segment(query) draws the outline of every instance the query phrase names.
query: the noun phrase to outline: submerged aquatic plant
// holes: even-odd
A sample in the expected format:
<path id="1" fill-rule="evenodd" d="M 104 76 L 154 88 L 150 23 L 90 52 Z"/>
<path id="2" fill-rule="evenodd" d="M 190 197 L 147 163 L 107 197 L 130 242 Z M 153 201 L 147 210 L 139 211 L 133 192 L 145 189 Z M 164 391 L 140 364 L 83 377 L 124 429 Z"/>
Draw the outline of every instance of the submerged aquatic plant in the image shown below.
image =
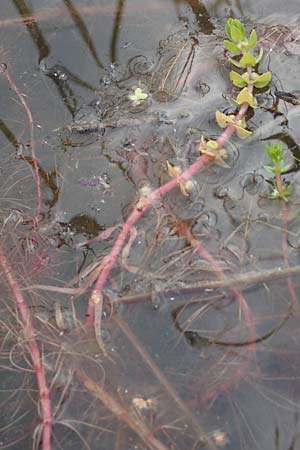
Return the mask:
<path id="1" fill-rule="evenodd" d="M 143 91 L 140 87 L 139 87 L 135 89 L 134 94 L 129 95 L 128 98 L 132 101 L 134 106 L 139 106 L 142 102 L 148 98 L 148 94 L 144 92 Z"/>
<path id="2" fill-rule="evenodd" d="M 227 115 L 217 110 L 216 117 L 217 122 L 224 130 L 217 140 L 202 138 L 198 149 L 201 156 L 187 169 L 183 170 L 178 166 L 166 161 L 168 175 L 174 179 L 155 189 L 148 185 L 140 190 L 137 200 L 116 238 L 108 255 L 101 255 L 93 266 L 92 280 L 77 292 L 81 294 L 93 284 L 93 291 L 89 301 L 89 316 L 85 325 L 94 325 L 96 339 L 105 356 L 107 356 L 101 336 L 101 322 L 103 314 L 103 299 L 108 292 L 107 285 L 113 268 L 117 265 L 121 255 L 123 262 L 127 258 L 132 243 L 136 237 L 135 226 L 148 209 L 158 203 L 169 192 L 179 186 L 183 195 L 188 197 L 193 187 L 192 177 L 212 160 L 226 168 L 228 155 L 224 145 L 236 131 L 238 138 L 245 139 L 253 134 L 247 127 L 245 115 L 249 107 L 258 107 L 253 90 L 267 87 L 272 77 L 271 71 L 259 75 L 256 68 L 263 54 L 261 49 L 256 54 L 250 51 L 256 47 L 257 37 L 254 29 L 247 38 L 244 26 L 237 19 L 229 19 L 226 28 L 229 40 L 224 41 L 224 45 L 235 56 L 229 60 L 242 72 L 230 71 L 230 78 L 235 86 L 241 89 L 235 100 L 238 107 L 238 113 Z M 151 404 L 151 398 L 138 396 L 133 398 L 134 413 L 106 391 L 106 387 L 96 382 L 84 368 L 74 370 L 77 378 L 87 390 L 100 400 L 109 411 L 130 428 L 151 448 L 166 449 L 149 427 L 141 419 L 137 420 L 135 415 L 139 409 L 144 409 Z M 237 280 L 228 280 L 220 263 L 207 251 L 202 241 L 196 239 L 187 223 L 182 224 L 178 233 L 202 259 L 207 261 L 218 279 L 219 287 L 224 287 L 227 281 L 231 296 L 238 301 L 239 310 L 244 316 L 249 339 L 245 342 L 254 356 L 256 340 L 255 319 L 247 302 L 238 288 Z M 43 450 L 49 450 L 51 443 L 52 424 L 56 418 L 52 411 L 43 370 L 44 359 L 36 350 L 34 331 L 25 311 L 24 329 L 28 331 L 25 337 L 30 343 L 40 389 L 42 425 L 37 430 L 36 442 L 38 446 L 42 430 L 45 437 Z M 202 442 L 205 434 L 198 423 L 165 377 L 143 349 L 141 345 L 119 317 L 115 322 L 140 355 L 169 395 L 184 418 L 188 417 L 197 434 L 198 441 Z M 273 146 L 266 150 L 273 165 L 265 168 L 276 176 L 276 191 L 273 198 L 287 199 L 289 193 L 285 184 L 281 189 L 279 183 L 282 173 L 290 167 L 284 164 L 285 153 L 277 146 Z M 213 385 L 211 389 L 202 394 L 206 402 L 220 393 L 226 391 L 246 374 L 248 364 L 236 364 L 237 368 L 234 376 L 218 386 Z M 217 430 L 208 435 L 202 446 L 215 450 L 216 446 L 226 445 L 228 439 L 226 432 Z M 136 105 L 140 104 L 149 96 L 138 87 L 128 99 Z M 2 257 L 2 265 L 16 299 L 18 295 L 14 286 L 14 280 L 8 277 L 10 272 L 5 261 Z M 107 239 L 117 227 L 113 227 L 94 239 Z M 19 295 L 21 306 L 23 301 Z"/>
<path id="3" fill-rule="evenodd" d="M 293 188 L 291 184 L 283 181 L 281 175 L 291 168 L 291 164 L 285 164 L 286 153 L 282 148 L 281 144 L 276 143 L 272 145 L 267 145 L 265 148 L 271 163 L 273 164 L 272 166 L 268 165 L 263 167 L 270 173 L 274 174 L 275 178 L 275 184 L 273 184 L 272 191 L 270 194 L 270 199 L 282 199 L 287 202 Z"/>
<path id="4" fill-rule="evenodd" d="M 256 72 L 256 68 L 261 60 L 263 55 L 263 50 L 260 48 L 257 55 L 252 52 L 257 43 L 257 34 L 253 28 L 248 39 L 244 25 L 237 19 L 229 19 L 227 20 L 226 31 L 229 40 L 224 40 L 224 45 L 228 51 L 235 55 L 235 59 L 229 56 L 229 61 L 238 68 L 245 71 L 241 73 L 231 70 L 229 76 L 235 87 L 242 88 L 234 100 L 236 104 L 240 106 L 246 103 L 254 109 L 258 106 L 257 101 L 253 92 L 254 88 L 259 89 L 265 88 L 270 83 L 272 76 L 271 70 L 261 74 Z M 229 125 L 233 126 L 239 138 L 244 139 L 251 136 L 252 132 L 246 129 L 247 124 L 245 118 L 239 119 L 234 115 L 227 115 L 217 110 L 216 115 L 216 121 L 221 128 L 225 128 Z"/>

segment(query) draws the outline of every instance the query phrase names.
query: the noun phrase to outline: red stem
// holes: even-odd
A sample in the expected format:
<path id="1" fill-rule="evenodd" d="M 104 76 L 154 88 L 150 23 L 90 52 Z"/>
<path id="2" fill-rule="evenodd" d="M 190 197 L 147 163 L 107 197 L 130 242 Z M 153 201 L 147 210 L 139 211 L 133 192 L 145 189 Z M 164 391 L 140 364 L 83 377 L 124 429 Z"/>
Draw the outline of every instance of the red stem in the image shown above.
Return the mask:
<path id="1" fill-rule="evenodd" d="M 249 307 L 244 297 L 239 289 L 231 287 L 230 290 L 234 297 L 239 303 L 240 308 L 243 313 L 249 334 L 249 338 L 253 343 L 248 348 L 253 359 L 255 358 L 256 350 L 256 330 L 254 320 L 251 309 Z M 238 383 L 247 372 L 250 361 L 243 358 L 241 363 L 236 365 L 236 370 L 231 374 L 230 380 L 226 381 L 215 389 L 209 390 L 202 396 L 201 400 L 204 404 L 209 400 L 216 397 L 219 393 L 230 389 L 234 384 Z M 182 233 L 191 246 L 207 261 L 210 263 L 220 279 L 226 279 L 224 272 L 220 266 L 219 262 L 208 252 L 201 242 L 194 238 L 190 230 L 187 226 L 181 227 Z"/>
<path id="2" fill-rule="evenodd" d="M 31 322 L 30 314 L 24 297 L 20 287 L 13 275 L 12 270 L 4 253 L 1 244 L 0 246 L 0 266 L 1 266 L 7 281 L 15 298 L 16 303 L 21 316 L 21 320 L 24 328 L 24 334 L 28 345 L 31 358 L 35 371 L 38 386 L 41 408 L 43 431 L 42 443 L 43 443 L 42 450 L 51 450 L 51 437 L 53 420 L 52 418 L 51 409 L 50 394 L 47 383 L 43 363 L 37 343 L 35 339 L 35 334 Z"/>
<path id="3" fill-rule="evenodd" d="M 211 157 L 204 154 L 197 159 L 192 165 L 179 176 L 171 180 L 162 186 L 151 192 L 148 196 L 142 199 L 142 207 L 140 202 L 135 207 L 123 226 L 117 238 L 109 255 L 105 257 L 103 264 L 103 268 L 101 271 L 91 295 L 87 315 L 88 315 L 87 326 L 91 325 L 94 319 L 94 309 L 95 305 L 98 309 L 102 308 L 103 296 L 103 289 L 112 269 L 116 263 L 123 247 L 128 234 L 130 230 L 134 225 L 144 214 L 152 204 L 172 190 L 181 182 L 184 182 L 188 180 L 197 173 L 198 173 L 205 164 L 211 161 Z M 235 131 L 235 127 L 231 124 L 226 128 L 217 141 L 220 150 L 230 138 Z M 243 103 L 236 117 L 237 121 L 242 119 L 246 113 L 249 106 L 248 103 Z M 97 327 L 100 325 L 97 322 Z"/>

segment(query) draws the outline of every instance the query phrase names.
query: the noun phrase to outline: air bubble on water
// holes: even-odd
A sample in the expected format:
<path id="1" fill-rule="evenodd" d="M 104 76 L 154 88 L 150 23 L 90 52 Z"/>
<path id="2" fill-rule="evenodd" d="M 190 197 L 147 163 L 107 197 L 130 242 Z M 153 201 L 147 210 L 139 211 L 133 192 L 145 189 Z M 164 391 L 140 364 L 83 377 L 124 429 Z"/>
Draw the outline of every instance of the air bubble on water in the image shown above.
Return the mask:
<path id="1" fill-rule="evenodd" d="M 206 228 L 211 228 L 216 226 L 218 219 L 218 218 L 217 214 L 213 211 L 208 211 L 202 214 L 201 214 L 197 222 Z"/>
<path id="2" fill-rule="evenodd" d="M 249 173 L 243 176 L 243 177 L 240 181 L 240 186 L 250 195 L 255 195 L 262 190 L 264 179 L 261 174 L 260 176 L 254 172 L 253 173 Z"/>
<path id="3" fill-rule="evenodd" d="M 107 173 L 103 173 L 102 176 L 103 180 L 108 184 L 110 184 L 110 177 Z"/>
<path id="4" fill-rule="evenodd" d="M 194 86 L 195 91 L 202 97 L 209 93 L 210 89 L 210 87 L 205 83 L 200 80 L 198 80 Z"/>
<path id="5" fill-rule="evenodd" d="M 217 198 L 222 199 L 227 197 L 228 195 L 228 187 L 222 185 L 220 186 L 219 186 L 215 189 L 214 194 Z"/>
<path id="6" fill-rule="evenodd" d="M 5 72 L 7 69 L 7 64 L 3 63 L 1 63 L 0 66 L 0 74 L 6 73 Z"/>
<path id="7" fill-rule="evenodd" d="M 164 284 L 160 282 L 159 282 L 157 283 L 156 283 L 153 290 L 151 294 L 151 301 L 152 307 L 155 311 L 156 310 L 160 309 L 163 304 L 165 303 L 166 297 L 164 293 Z"/>

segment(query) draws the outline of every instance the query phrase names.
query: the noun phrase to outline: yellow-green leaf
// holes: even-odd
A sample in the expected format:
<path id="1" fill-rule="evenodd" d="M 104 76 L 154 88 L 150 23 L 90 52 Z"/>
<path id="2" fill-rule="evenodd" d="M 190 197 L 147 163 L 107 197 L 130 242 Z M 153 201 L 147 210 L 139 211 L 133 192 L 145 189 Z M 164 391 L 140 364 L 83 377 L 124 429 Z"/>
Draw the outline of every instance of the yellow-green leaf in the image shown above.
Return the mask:
<path id="1" fill-rule="evenodd" d="M 236 102 L 240 105 L 244 103 L 247 103 L 252 107 L 256 106 L 256 103 L 252 94 L 248 91 L 247 87 L 245 87 L 245 88 L 241 90 L 236 99 Z"/>
<path id="2" fill-rule="evenodd" d="M 260 48 L 259 54 L 257 58 L 256 59 L 256 64 L 258 64 L 261 60 L 263 56 L 263 50 L 264 49 Z"/>
<path id="3" fill-rule="evenodd" d="M 246 84 L 252 84 L 252 80 L 249 75 L 248 72 L 244 72 L 242 75 L 242 77 Z"/>
<path id="4" fill-rule="evenodd" d="M 254 68 L 257 63 L 256 59 L 250 52 L 246 52 L 243 56 L 240 61 L 241 66 L 244 68 L 246 68 L 248 64 L 249 65 Z"/>
<path id="5" fill-rule="evenodd" d="M 136 88 L 134 92 L 134 94 L 129 95 L 128 98 L 132 101 L 137 104 L 139 104 L 143 101 L 148 97 L 148 94 L 144 92 L 143 92 L 141 88 Z"/>
<path id="6" fill-rule="evenodd" d="M 231 63 L 235 66 L 239 68 L 243 68 L 239 61 L 237 61 L 231 58 L 228 58 Z"/>
<path id="7" fill-rule="evenodd" d="M 258 76 L 253 83 L 256 88 L 261 88 L 265 87 L 269 84 L 272 77 L 272 72 L 270 71 L 266 72 L 265 73 Z"/>
<path id="8" fill-rule="evenodd" d="M 240 126 L 236 125 L 235 129 L 237 134 L 240 139 L 245 139 L 251 136 L 252 134 L 252 132 Z"/>
<path id="9" fill-rule="evenodd" d="M 247 84 L 247 83 L 242 76 L 238 73 L 234 71 L 230 71 L 230 78 L 233 84 L 238 87 L 241 88 L 245 87 Z"/>
<path id="10" fill-rule="evenodd" d="M 246 37 L 246 33 L 244 25 L 237 19 L 230 18 L 227 20 L 226 27 L 226 32 L 228 37 L 234 42 L 238 42 L 243 41 Z"/>
<path id="11" fill-rule="evenodd" d="M 230 41 L 228 40 L 224 40 L 224 45 L 229 52 L 236 54 L 240 54 L 241 52 L 240 48 L 236 45 Z"/>
<path id="12" fill-rule="evenodd" d="M 213 140 L 209 140 L 206 145 L 207 145 L 208 148 L 215 150 L 217 150 L 219 146 L 217 142 L 218 141 Z"/>
<path id="13" fill-rule="evenodd" d="M 257 34 L 255 29 L 253 29 L 250 34 L 248 41 L 248 48 L 250 49 L 254 47 L 255 47 L 255 46 L 257 42 Z"/>
<path id="14" fill-rule="evenodd" d="M 222 128 L 224 128 L 230 124 L 233 123 L 233 118 L 225 114 L 220 112 L 221 111 L 216 111 L 216 121 L 218 125 Z"/>
<path id="15" fill-rule="evenodd" d="M 246 120 L 247 119 L 244 118 L 240 119 L 238 122 L 237 120 L 237 125 L 243 128 L 246 128 L 247 124 L 246 125 Z"/>

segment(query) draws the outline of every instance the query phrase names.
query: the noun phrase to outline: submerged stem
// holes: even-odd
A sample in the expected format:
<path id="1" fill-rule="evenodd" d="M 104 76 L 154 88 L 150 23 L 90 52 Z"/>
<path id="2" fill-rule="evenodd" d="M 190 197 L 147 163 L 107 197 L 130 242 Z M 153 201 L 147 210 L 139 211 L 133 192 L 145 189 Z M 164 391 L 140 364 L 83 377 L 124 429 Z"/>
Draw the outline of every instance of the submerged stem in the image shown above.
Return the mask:
<path id="1" fill-rule="evenodd" d="M 34 368 L 38 386 L 41 407 L 42 421 L 42 426 L 43 430 L 42 435 L 42 450 L 51 450 L 51 439 L 53 419 L 52 417 L 51 408 L 50 394 L 46 379 L 45 371 L 41 356 L 40 351 L 35 338 L 35 334 L 31 323 L 31 319 L 27 304 L 20 287 L 14 276 L 14 275 L 0 243 L 0 264 L 8 284 L 14 296 L 21 318 L 24 333 L 27 343 Z"/>

